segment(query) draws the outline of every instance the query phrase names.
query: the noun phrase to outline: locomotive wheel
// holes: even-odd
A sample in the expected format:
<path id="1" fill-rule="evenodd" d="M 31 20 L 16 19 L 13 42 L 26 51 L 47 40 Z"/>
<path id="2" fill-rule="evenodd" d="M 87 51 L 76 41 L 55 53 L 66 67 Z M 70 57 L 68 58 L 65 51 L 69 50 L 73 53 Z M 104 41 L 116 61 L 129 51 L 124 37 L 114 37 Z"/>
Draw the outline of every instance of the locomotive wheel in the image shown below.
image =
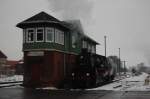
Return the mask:
<path id="1" fill-rule="evenodd" d="M 111 81 L 115 79 L 113 78 L 116 76 L 112 75 L 111 76 Z"/>
<path id="2" fill-rule="evenodd" d="M 92 80 L 92 85 L 91 83 L 92 87 L 96 87 L 102 85 L 104 83 L 104 79 L 103 81 L 102 77 L 97 78 L 99 77 L 95 78 L 96 79 Z"/>
<path id="3" fill-rule="evenodd" d="M 109 75 L 108 75 L 104 77 L 104 83 L 108 83 L 110 80 L 110 79 Z"/>

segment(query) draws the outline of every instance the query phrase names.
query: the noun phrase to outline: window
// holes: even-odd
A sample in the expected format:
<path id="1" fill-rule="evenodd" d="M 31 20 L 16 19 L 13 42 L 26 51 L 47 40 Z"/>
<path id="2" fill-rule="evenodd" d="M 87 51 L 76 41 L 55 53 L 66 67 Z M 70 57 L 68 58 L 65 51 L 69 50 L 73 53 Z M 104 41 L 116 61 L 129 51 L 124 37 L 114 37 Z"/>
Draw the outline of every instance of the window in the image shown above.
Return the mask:
<path id="1" fill-rule="evenodd" d="M 59 30 L 57 29 L 55 29 L 55 43 L 59 43 Z"/>
<path id="2" fill-rule="evenodd" d="M 27 30 L 27 34 L 26 41 L 29 42 L 34 42 L 34 38 L 35 30 L 32 28 L 28 29 Z"/>
<path id="3" fill-rule="evenodd" d="M 57 29 L 55 29 L 55 41 L 56 43 L 64 45 L 64 32 Z"/>
<path id="4" fill-rule="evenodd" d="M 83 48 L 87 48 L 87 43 L 84 39 L 82 42 L 82 46 Z"/>
<path id="5" fill-rule="evenodd" d="M 74 34 L 72 34 L 72 48 L 75 48 L 76 47 L 76 43 L 75 45 L 76 41 L 76 38 Z"/>
<path id="6" fill-rule="evenodd" d="M 95 45 L 92 45 L 92 53 L 97 53 L 95 52 L 96 50 L 96 49 Z"/>
<path id="7" fill-rule="evenodd" d="M 42 28 L 37 28 L 36 31 L 36 41 L 39 42 L 43 42 L 44 40 L 44 29 Z"/>
<path id="8" fill-rule="evenodd" d="M 60 44 L 64 45 L 64 32 L 60 31 L 60 38 L 59 36 L 60 40 Z"/>
<path id="9" fill-rule="evenodd" d="M 54 28 L 46 28 L 46 41 L 49 42 L 53 42 L 54 40 Z"/>
<path id="10" fill-rule="evenodd" d="M 25 39 L 26 31 L 27 30 L 23 29 L 23 43 L 25 43 Z"/>
<path id="11" fill-rule="evenodd" d="M 90 43 L 88 45 L 88 51 L 91 52 L 92 47 Z"/>

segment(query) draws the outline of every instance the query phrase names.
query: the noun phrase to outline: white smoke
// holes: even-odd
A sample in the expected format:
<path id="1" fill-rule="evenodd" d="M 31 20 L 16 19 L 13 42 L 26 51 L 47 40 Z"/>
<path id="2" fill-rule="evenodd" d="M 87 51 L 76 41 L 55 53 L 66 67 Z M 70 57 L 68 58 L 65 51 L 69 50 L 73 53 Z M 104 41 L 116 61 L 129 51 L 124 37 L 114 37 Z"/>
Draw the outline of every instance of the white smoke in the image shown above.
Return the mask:
<path id="1" fill-rule="evenodd" d="M 93 2 L 90 0 L 48 0 L 49 4 L 50 2 L 50 7 L 53 11 L 54 12 L 61 13 L 61 15 L 64 21 L 65 20 L 80 19 L 82 21 L 88 21 L 90 20 L 93 6 Z"/>

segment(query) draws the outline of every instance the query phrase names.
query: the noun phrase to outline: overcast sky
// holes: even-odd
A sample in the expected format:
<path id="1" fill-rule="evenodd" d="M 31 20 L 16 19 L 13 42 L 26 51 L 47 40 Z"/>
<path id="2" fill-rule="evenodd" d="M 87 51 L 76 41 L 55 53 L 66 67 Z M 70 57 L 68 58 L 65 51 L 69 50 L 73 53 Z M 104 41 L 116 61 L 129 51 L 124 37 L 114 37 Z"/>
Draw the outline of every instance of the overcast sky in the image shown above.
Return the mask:
<path id="1" fill-rule="evenodd" d="M 61 20 L 74 19 L 81 19 L 86 35 L 87 34 L 100 43 L 101 45 L 98 46 L 97 49 L 98 54 L 104 55 L 104 35 L 108 36 L 107 37 L 107 55 L 118 55 L 118 48 L 121 48 L 121 59 L 126 60 L 129 66 L 135 65 L 141 62 L 145 62 L 148 65 L 150 65 L 150 5 L 150 0 L 0 0 L 0 49 L 7 55 L 9 59 L 17 60 L 22 58 L 23 54 L 22 53 L 22 30 L 16 27 L 16 24 L 42 11 L 44 11 L 53 16 Z"/>

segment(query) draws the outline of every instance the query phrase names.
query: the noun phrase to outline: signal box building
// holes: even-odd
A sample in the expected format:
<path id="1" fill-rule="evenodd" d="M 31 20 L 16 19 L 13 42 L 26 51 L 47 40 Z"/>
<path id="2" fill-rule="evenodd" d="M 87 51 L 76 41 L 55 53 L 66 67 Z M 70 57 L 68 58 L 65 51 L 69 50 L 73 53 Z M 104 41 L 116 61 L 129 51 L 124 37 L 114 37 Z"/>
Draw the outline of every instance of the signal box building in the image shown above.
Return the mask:
<path id="1" fill-rule="evenodd" d="M 77 55 L 81 52 L 81 48 L 88 48 L 88 50 L 94 53 L 96 53 L 96 46 L 97 42 L 93 40 L 89 37 L 84 34 L 79 20 L 67 21 L 61 21 L 44 12 L 42 12 L 22 22 L 17 24 L 17 27 L 21 28 L 23 31 L 23 42 L 24 62 L 24 80 L 23 85 L 27 87 L 42 87 L 49 86 L 58 87 L 63 83 L 64 79 L 65 79 L 70 76 L 73 69 L 77 66 L 76 61 Z"/>

